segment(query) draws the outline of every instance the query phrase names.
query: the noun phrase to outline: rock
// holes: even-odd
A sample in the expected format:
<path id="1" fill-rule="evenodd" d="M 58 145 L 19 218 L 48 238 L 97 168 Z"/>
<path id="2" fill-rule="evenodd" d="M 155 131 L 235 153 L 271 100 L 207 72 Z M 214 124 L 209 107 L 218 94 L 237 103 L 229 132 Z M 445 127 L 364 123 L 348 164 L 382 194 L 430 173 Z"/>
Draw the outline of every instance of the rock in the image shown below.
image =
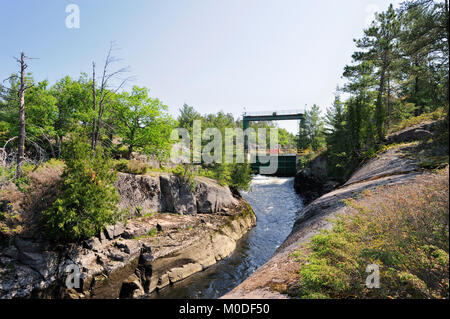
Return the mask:
<path id="1" fill-rule="evenodd" d="M 195 197 L 189 185 L 181 178 L 176 176 L 166 175 L 161 175 L 160 177 L 161 191 L 164 202 L 164 206 L 168 212 L 184 214 L 197 214 L 197 207 Z"/>
<path id="2" fill-rule="evenodd" d="M 194 182 L 195 185 L 191 185 L 182 178 L 174 175 L 162 174 L 156 177 L 119 173 L 116 187 L 120 196 L 119 208 L 123 210 L 129 210 L 131 214 L 138 216 L 150 212 L 160 212 L 164 211 L 183 214 L 210 213 L 224 212 L 237 203 L 236 199 L 228 187 L 223 187 L 219 185 L 213 180 L 205 178 L 196 178 Z M 127 233 L 125 236 L 129 238 L 131 234 Z"/>
<path id="3" fill-rule="evenodd" d="M 424 123 L 409 127 L 394 133 L 390 134 L 386 139 L 388 143 L 402 143 L 415 141 L 420 140 L 425 140 L 433 136 L 432 131 L 437 122 L 428 122 Z"/>
<path id="4" fill-rule="evenodd" d="M 110 253 L 108 256 L 111 260 L 115 261 L 119 261 L 122 262 L 126 259 L 125 258 L 122 254 L 114 253 Z"/>
<path id="5" fill-rule="evenodd" d="M 164 202 L 161 197 L 160 177 L 155 177 L 139 175 L 135 175 L 123 173 L 119 173 L 115 185 L 118 191 L 120 198 L 119 205 L 119 209 L 128 209 L 132 215 L 140 215 L 149 212 L 159 212 L 165 210 Z"/>
<path id="6" fill-rule="evenodd" d="M 30 267 L 39 273 L 45 279 L 49 279 L 50 276 L 54 275 L 57 269 L 58 265 L 58 255 L 54 252 L 33 253 L 31 252 L 20 252 L 18 256 L 18 260 L 24 264 Z"/>
<path id="7" fill-rule="evenodd" d="M 114 226 L 112 225 L 110 225 L 105 227 L 105 232 L 106 238 L 110 240 L 114 239 Z"/>
<path id="8" fill-rule="evenodd" d="M 158 283 L 156 287 L 157 289 L 161 289 L 165 287 L 170 284 L 170 282 L 168 274 L 164 274 L 159 278 Z"/>
<path id="9" fill-rule="evenodd" d="M 406 152 L 413 147 L 411 146 L 404 146 L 400 147 L 395 147 L 381 153 L 375 158 L 370 160 L 357 170 L 344 185 L 344 186 L 364 181 L 377 179 L 388 176 L 407 173 L 419 170 L 419 167 L 414 159 L 404 156 L 405 151 Z"/>
<path id="10" fill-rule="evenodd" d="M 108 240 L 105 235 L 105 232 L 103 231 L 101 231 L 99 235 L 100 241 L 103 243 L 107 241 L 108 241 Z"/>
<path id="11" fill-rule="evenodd" d="M 319 197 L 323 192 L 323 180 L 320 180 L 311 175 L 310 171 L 308 169 L 304 169 L 297 172 L 294 179 L 294 188 L 296 192 L 302 196 L 304 203 L 308 203 Z"/>
<path id="12" fill-rule="evenodd" d="M 131 274 L 122 284 L 122 286 L 120 292 L 120 298 L 137 298 L 145 294 L 145 292 L 140 280 L 135 274 Z"/>
<path id="13" fill-rule="evenodd" d="M 197 205 L 197 213 L 215 213 L 226 210 L 228 208 L 236 204 L 236 200 L 233 196 L 229 188 L 220 186 L 215 182 L 211 180 L 201 179 L 198 178 L 195 180 L 196 184 L 195 196 Z"/>
<path id="14" fill-rule="evenodd" d="M 116 298 L 120 297 L 139 298 L 144 292 L 144 286 L 147 293 L 183 279 L 210 266 L 229 255 L 235 247 L 235 241 L 254 225 L 255 215 L 247 213 L 247 206 L 241 201 L 235 211 L 229 211 L 234 217 L 230 219 L 222 216 L 180 216 L 165 214 L 159 216 L 130 220 L 126 228 L 123 224 L 111 225 L 99 236 L 91 238 L 79 244 L 73 243 L 57 248 L 44 241 L 27 239 L 16 237 L 12 245 L 0 251 L 0 298 Z M 164 231 L 158 238 L 124 239 L 123 236 L 130 233 L 129 227 L 133 228 L 133 232 L 138 232 L 141 227 L 146 233 L 155 228 Z M 79 272 L 80 286 L 73 289 L 64 285 L 68 276 Z M 180 191 L 181 199 L 185 195 L 181 185 L 175 179 L 170 186 L 172 192 Z M 191 201 L 195 202 L 194 192 L 190 191 Z M 179 199 L 178 205 L 183 206 L 183 200 Z M 212 184 L 211 189 L 217 187 Z M 185 228 L 189 225 L 194 228 Z"/>
<path id="15" fill-rule="evenodd" d="M 302 195 L 304 204 L 308 204 L 325 193 L 332 190 L 340 184 L 336 181 L 329 180 L 327 168 L 327 155 L 325 151 L 311 161 L 306 168 L 298 170 L 294 179 L 294 188 L 298 194 Z"/>
<path id="16" fill-rule="evenodd" d="M 92 238 L 85 241 L 84 240 L 85 247 L 89 249 L 96 250 L 101 246 L 101 242 L 100 241 L 97 237 L 94 237 Z"/>
<path id="17" fill-rule="evenodd" d="M 30 252 L 35 253 L 43 251 L 48 247 L 47 243 L 43 242 L 28 240 L 23 239 L 17 236 L 14 240 L 14 244 L 17 248 L 19 250 L 22 252 Z"/>
<path id="18" fill-rule="evenodd" d="M 120 222 L 115 225 L 110 225 L 105 227 L 105 234 L 107 239 L 111 240 L 118 237 L 124 233 L 125 232 L 125 228 L 123 223 Z"/>
<path id="19" fill-rule="evenodd" d="M 14 246 L 10 246 L 6 248 L 5 248 L 2 253 L 5 256 L 7 256 L 13 259 L 16 259 L 18 256 L 18 249 Z"/>
<path id="20" fill-rule="evenodd" d="M 118 223 L 114 226 L 114 230 L 113 233 L 114 237 L 118 237 L 124 233 L 125 227 L 124 229 L 124 224 L 120 222 Z"/>
<path id="21" fill-rule="evenodd" d="M 181 267 L 174 268 L 169 271 L 167 275 L 171 283 L 174 283 L 188 277 L 189 276 L 193 274 L 202 270 L 203 269 L 201 265 L 197 263 L 188 263 L 190 264 L 186 264 Z"/>

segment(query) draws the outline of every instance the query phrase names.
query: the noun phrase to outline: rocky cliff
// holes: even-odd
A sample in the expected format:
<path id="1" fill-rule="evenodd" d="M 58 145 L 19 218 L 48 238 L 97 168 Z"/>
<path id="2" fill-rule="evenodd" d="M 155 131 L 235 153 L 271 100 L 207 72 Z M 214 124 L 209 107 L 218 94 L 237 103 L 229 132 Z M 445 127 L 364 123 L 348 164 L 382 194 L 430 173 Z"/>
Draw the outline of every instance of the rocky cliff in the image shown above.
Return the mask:
<path id="1" fill-rule="evenodd" d="M 221 186 L 209 179 L 199 178 L 189 185 L 179 177 L 163 174 L 155 176 L 144 176 L 125 174 L 120 174 L 116 184 L 120 197 L 119 207 L 128 211 L 133 217 L 126 222 L 109 226 L 98 236 L 79 244 L 59 245 L 49 242 L 42 237 L 13 238 L 6 247 L 0 247 L 0 298 L 26 298 L 30 297 L 49 298 L 135 298 L 170 285 L 206 268 L 229 255 L 235 249 L 236 241 L 255 225 L 256 218 L 251 208 L 244 200 L 233 197 L 229 189 Z M 75 285 L 78 270 L 80 276 L 79 285 L 68 290 L 66 280 L 73 277 Z"/>

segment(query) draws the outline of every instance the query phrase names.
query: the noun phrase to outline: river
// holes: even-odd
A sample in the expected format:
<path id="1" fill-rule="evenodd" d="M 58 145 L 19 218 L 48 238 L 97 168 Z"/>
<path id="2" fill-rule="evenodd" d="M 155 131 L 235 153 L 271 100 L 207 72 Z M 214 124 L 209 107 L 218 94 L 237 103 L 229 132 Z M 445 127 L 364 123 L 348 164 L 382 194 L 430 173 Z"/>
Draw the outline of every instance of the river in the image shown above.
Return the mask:
<path id="1" fill-rule="evenodd" d="M 202 272 L 193 275 L 184 280 L 162 290 L 151 294 L 148 298 L 177 298 L 182 299 L 217 298 L 230 291 L 248 277 L 259 267 L 269 260 L 275 251 L 290 233 L 298 212 L 302 207 L 302 200 L 295 192 L 293 186 L 293 178 L 266 177 L 258 175 L 253 178 L 249 191 L 241 192 L 243 197 L 250 203 L 257 217 L 257 225 L 241 239 L 232 255 Z"/>

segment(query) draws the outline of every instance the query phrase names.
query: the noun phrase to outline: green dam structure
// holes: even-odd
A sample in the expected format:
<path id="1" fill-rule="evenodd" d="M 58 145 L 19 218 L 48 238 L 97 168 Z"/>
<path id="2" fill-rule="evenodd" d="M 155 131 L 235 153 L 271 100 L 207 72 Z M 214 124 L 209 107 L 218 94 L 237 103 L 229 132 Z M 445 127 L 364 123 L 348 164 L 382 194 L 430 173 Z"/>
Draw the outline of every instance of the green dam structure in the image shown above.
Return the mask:
<path id="1" fill-rule="evenodd" d="M 298 144 L 297 146 L 297 150 L 293 152 L 292 151 L 288 153 L 278 152 L 274 154 L 260 155 L 251 155 L 250 160 L 251 167 L 254 172 L 259 174 L 261 166 L 268 166 L 272 162 L 270 157 L 277 156 L 277 169 L 275 173 L 270 175 L 286 177 L 296 175 L 296 166 L 298 155 Z M 263 121 L 295 120 L 299 120 L 299 125 L 304 119 L 304 112 L 299 110 L 288 110 L 284 111 L 276 111 L 254 112 L 247 112 L 243 114 L 243 127 L 244 131 L 250 127 L 250 122 Z M 245 139 L 244 145 L 245 151 L 248 152 L 248 141 Z"/>

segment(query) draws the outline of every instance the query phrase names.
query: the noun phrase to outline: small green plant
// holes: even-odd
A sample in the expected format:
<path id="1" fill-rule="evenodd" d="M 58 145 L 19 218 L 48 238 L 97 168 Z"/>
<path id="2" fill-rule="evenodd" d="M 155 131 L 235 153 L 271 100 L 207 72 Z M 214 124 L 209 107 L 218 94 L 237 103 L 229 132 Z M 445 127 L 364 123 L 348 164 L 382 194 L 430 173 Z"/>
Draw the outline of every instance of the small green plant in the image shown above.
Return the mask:
<path id="1" fill-rule="evenodd" d="M 134 238 L 135 240 L 144 239 L 152 238 L 157 236 L 160 232 L 155 228 L 154 228 L 150 230 L 147 234 L 140 236 Z"/>

